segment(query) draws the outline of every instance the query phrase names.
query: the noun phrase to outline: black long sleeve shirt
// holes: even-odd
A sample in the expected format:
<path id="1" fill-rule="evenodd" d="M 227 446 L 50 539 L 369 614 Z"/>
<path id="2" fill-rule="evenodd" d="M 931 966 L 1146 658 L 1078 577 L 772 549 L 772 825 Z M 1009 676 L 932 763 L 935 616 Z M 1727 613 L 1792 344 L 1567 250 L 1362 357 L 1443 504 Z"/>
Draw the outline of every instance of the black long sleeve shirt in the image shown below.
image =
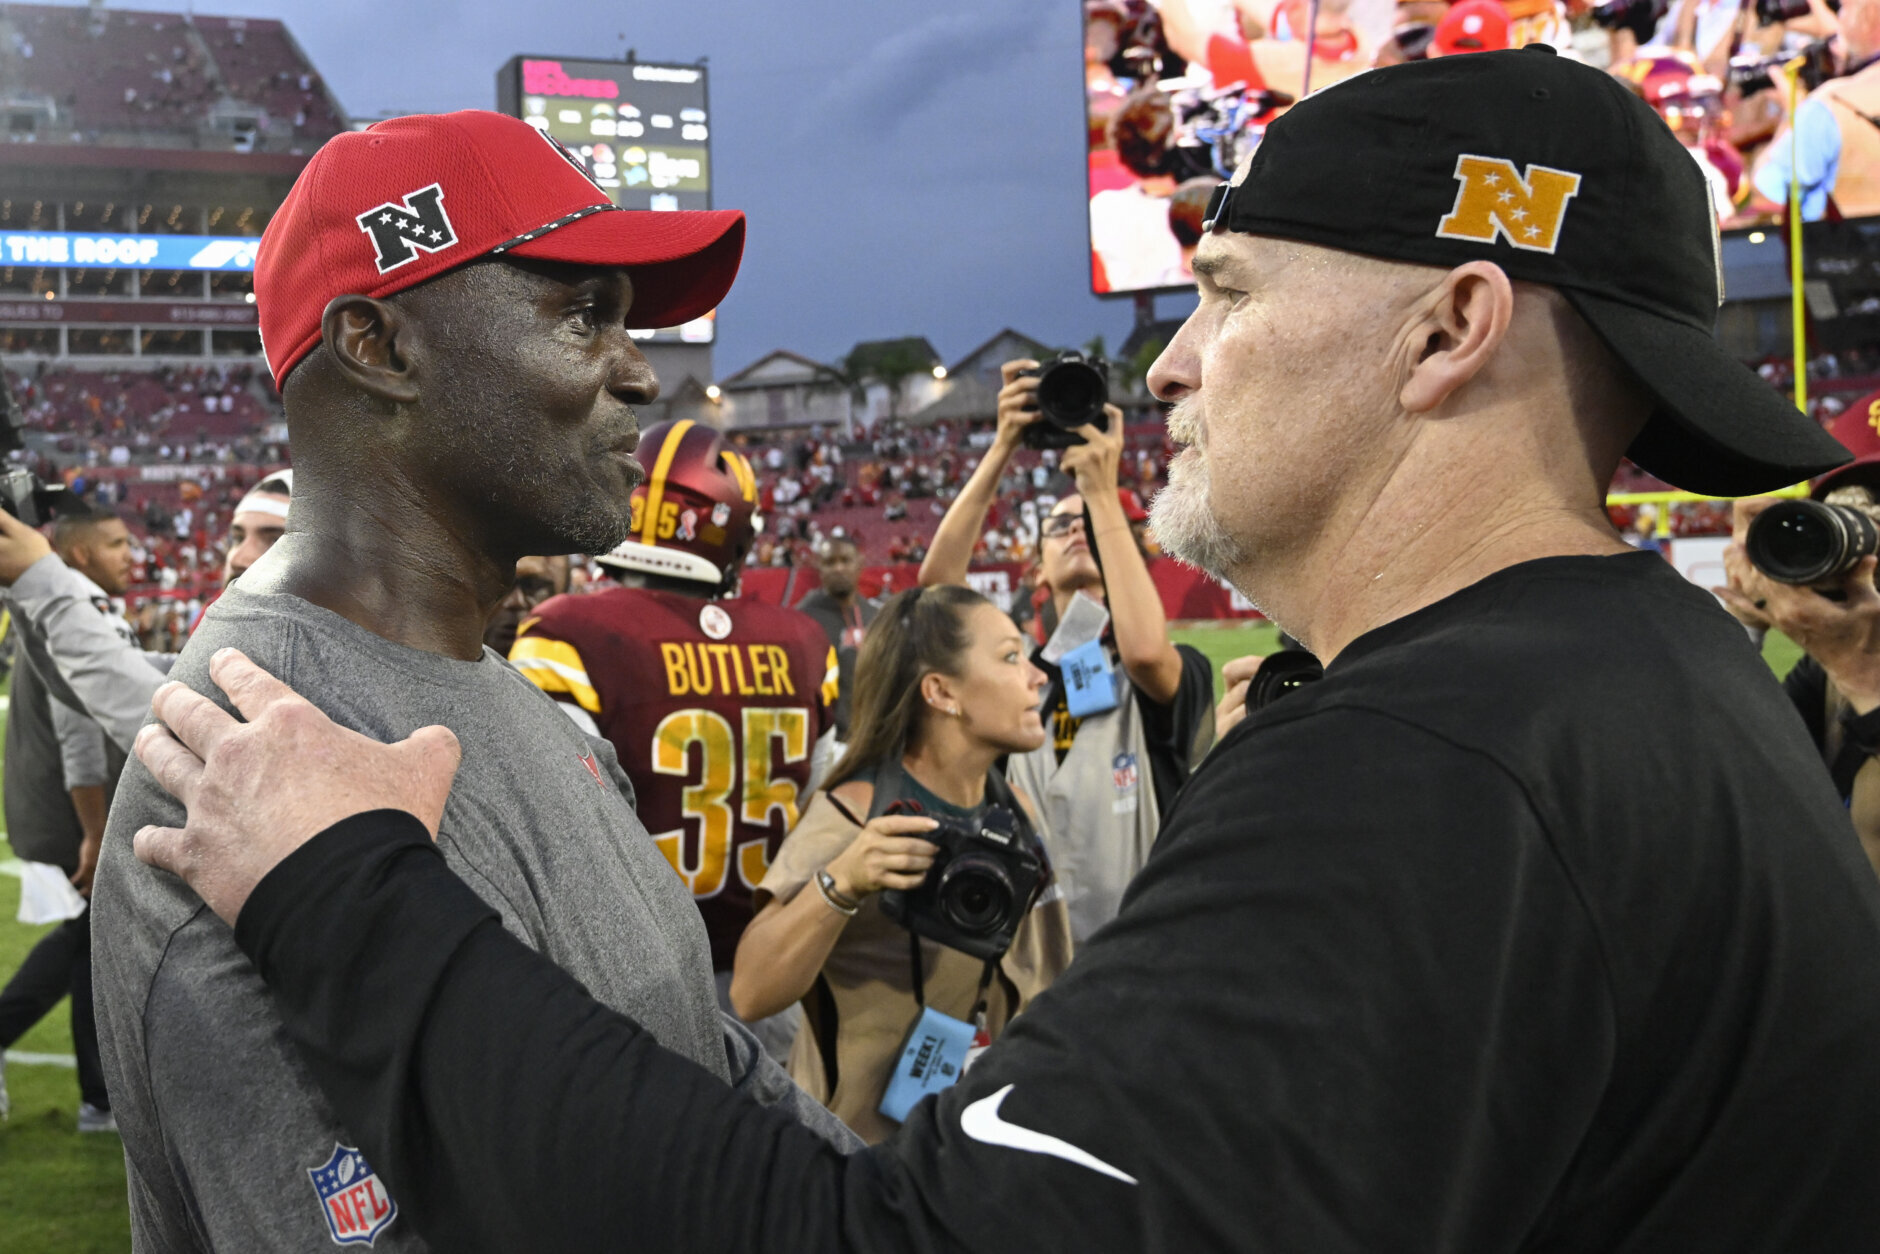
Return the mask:
<path id="1" fill-rule="evenodd" d="M 1183 1250 L 1705 1251 L 1870 1250 L 1880 1245 L 1880 893 L 1804 731 L 1733 621 L 1650 554 L 1524 563 L 1365 636 L 1340 655 L 1324 680 L 1249 717 L 1197 771 L 1117 919 L 954 1088 L 917 1107 L 896 1139 L 847 1160 L 678 1059 L 505 933 L 405 816 L 381 812 L 339 824 L 281 863 L 249 900 L 237 928 L 315 1076 L 415 1224 L 438 1248 L 699 1251 Z M 1631 737 L 1646 722 L 1681 735 Z"/>

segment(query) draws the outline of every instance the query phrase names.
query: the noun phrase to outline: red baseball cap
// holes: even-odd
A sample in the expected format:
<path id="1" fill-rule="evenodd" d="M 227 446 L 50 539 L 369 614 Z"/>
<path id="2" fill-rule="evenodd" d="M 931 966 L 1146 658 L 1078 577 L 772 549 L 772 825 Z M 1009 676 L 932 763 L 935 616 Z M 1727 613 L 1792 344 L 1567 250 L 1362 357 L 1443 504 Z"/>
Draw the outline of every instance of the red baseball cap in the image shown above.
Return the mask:
<path id="1" fill-rule="evenodd" d="M 1812 495 L 1818 500 L 1837 487 L 1864 484 L 1880 488 L 1880 392 L 1873 392 L 1851 403 L 1835 420 L 1829 429 L 1830 434 L 1854 455 L 1854 461 L 1829 471 L 1812 482 Z"/>
<path id="2" fill-rule="evenodd" d="M 404 290 L 472 260 L 497 254 L 632 270 L 635 288 L 631 317 L 636 328 L 670 327 L 701 316 L 720 304 L 736 276 L 745 236 L 745 217 L 740 211 L 631 212 L 617 207 L 566 148 L 523 121 L 491 111 L 398 117 L 331 138 L 305 167 L 261 239 L 254 280 L 264 351 L 278 386 L 321 339 L 321 317 L 333 297 L 355 294 L 378 298 Z"/>
<path id="3" fill-rule="evenodd" d="M 1507 11 L 1498 0 L 1458 0 L 1440 20 L 1432 38 L 1432 49 L 1438 55 L 1454 55 L 1464 53 L 1509 49 L 1512 23 Z"/>

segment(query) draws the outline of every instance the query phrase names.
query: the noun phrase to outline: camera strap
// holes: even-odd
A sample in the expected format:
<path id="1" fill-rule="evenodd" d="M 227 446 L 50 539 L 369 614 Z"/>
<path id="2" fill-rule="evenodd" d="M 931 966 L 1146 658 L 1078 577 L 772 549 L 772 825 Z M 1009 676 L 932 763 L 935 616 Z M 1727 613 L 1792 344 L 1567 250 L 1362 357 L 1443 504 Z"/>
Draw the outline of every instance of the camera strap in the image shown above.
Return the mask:
<path id="1" fill-rule="evenodd" d="M 925 992 L 924 958 L 919 935 L 908 929 L 911 988 L 916 1002 L 922 1009 L 926 1009 Z M 979 1026 L 987 1004 L 986 995 L 997 970 L 998 959 L 987 959 L 984 963 L 975 994 L 973 1007 L 966 1020 Z"/>

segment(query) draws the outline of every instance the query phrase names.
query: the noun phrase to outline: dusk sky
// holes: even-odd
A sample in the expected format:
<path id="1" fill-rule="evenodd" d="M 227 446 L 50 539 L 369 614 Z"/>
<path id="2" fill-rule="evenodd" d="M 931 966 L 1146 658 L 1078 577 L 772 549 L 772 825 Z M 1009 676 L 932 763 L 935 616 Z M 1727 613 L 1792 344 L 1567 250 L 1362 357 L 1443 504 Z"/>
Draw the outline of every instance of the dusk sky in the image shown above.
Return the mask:
<path id="1" fill-rule="evenodd" d="M 1114 348 L 1131 329 L 1132 304 L 1090 296 L 1084 209 L 1080 0 L 964 0 L 958 3 L 714 0 L 661 4 L 565 0 L 462 0 L 204 0 L 199 13 L 283 18 L 351 115 L 494 107 L 496 70 L 514 53 L 614 58 L 633 47 L 642 60 L 709 61 L 716 207 L 746 210 L 751 230 L 740 280 L 722 310 L 716 365 L 723 376 L 778 346 L 833 361 L 859 339 L 925 334 L 950 361 L 1008 324 L 1051 343 L 1075 345 L 1100 332 Z M 180 0 L 118 0 L 112 6 L 175 12 Z M 1185 296 L 1167 296 L 1157 312 L 1174 317 L 1193 303 Z"/>

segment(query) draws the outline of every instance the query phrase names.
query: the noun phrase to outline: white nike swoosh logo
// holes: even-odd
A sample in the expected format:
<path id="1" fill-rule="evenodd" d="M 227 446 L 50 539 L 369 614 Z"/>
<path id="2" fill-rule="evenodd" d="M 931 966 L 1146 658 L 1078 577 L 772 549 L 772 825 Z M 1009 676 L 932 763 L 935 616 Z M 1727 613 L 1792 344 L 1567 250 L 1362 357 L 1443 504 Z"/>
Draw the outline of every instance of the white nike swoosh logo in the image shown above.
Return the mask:
<path id="1" fill-rule="evenodd" d="M 1138 1185 L 1137 1179 L 1062 1139 L 1015 1125 L 1004 1120 L 999 1113 L 1000 1105 L 1015 1086 L 1009 1085 L 970 1104 L 960 1114 L 961 1131 L 973 1139 L 986 1144 L 1054 1156 L 1098 1172 L 1131 1185 Z"/>

